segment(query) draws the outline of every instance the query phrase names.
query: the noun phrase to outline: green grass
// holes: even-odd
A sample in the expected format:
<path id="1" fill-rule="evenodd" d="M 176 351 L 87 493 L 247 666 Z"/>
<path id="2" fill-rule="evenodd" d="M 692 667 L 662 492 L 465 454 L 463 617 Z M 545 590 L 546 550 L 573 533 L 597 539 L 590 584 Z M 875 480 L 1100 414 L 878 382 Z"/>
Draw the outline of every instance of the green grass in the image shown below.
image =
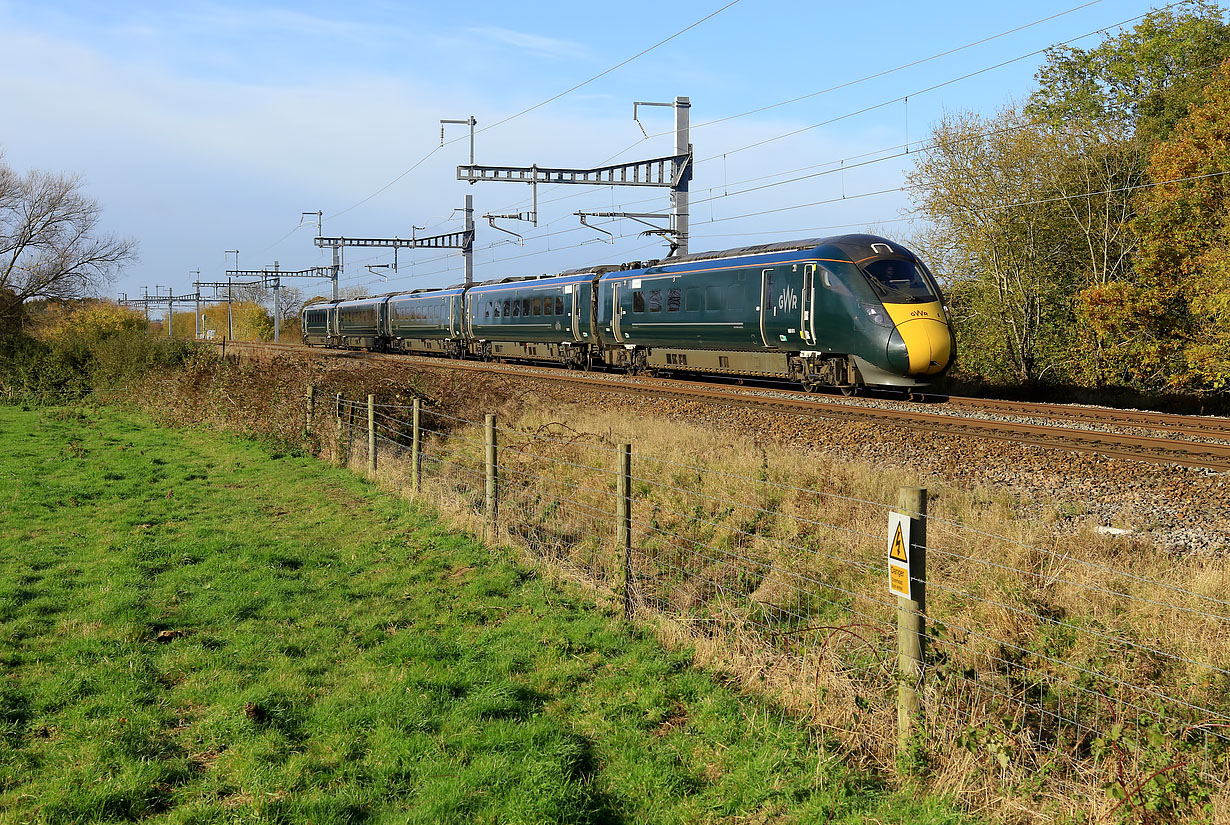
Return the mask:
<path id="1" fill-rule="evenodd" d="M 0 822 L 416 822 L 429 823 L 964 822 L 943 802 L 892 789 L 874 774 L 849 768 L 837 749 L 766 702 L 746 697 L 692 666 L 687 653 L 664 651 L 654 640 L 468 538 L 439 528 L 428 513 L 317 461 L 212 432 L 161 429 L 134 413 L 107 409 L 0 410 Z"/>

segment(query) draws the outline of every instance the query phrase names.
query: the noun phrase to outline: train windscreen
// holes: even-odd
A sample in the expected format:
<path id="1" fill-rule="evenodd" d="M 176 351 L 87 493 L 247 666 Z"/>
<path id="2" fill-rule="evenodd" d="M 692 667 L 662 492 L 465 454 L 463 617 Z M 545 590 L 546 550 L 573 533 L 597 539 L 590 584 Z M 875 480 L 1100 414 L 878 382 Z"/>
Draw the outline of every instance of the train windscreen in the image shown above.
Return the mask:
<path id="1" fill-rule="evenodd" d="M 882 301 L 890 303 L 912 303 L 929 302 L 937 300 L 936 294 L 929 281 L 912 261 L 901 259 L 879 259 L 866 264 L 862 267 Z"/>

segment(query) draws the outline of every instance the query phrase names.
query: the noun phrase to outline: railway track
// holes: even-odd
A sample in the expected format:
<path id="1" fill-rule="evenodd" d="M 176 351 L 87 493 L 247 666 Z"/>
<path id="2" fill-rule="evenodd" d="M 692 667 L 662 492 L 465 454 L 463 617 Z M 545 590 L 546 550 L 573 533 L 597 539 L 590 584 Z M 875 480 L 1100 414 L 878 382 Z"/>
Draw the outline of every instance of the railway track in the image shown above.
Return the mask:
<path id="1" fill-rule="evenodd" d="M 821 418 L 862 422 L 951 435 L 1160 464 L 1173 464 L 1222 472 L 1230 471 L 1230 419 L 987 399 L 955 398 L 932 406 L 899 402 L 817 396 L 798 391 L 613 374 L 566 371 L 559 368 L 449 360 L 435 358 L 313 348 L 296 344 L 230 343 L 226 348 L 259 353 L 292 353 L 311 357 L 377 360 L 428 368 L 525 375 L 582 385 L 611 392 L 644 393 Z"/>

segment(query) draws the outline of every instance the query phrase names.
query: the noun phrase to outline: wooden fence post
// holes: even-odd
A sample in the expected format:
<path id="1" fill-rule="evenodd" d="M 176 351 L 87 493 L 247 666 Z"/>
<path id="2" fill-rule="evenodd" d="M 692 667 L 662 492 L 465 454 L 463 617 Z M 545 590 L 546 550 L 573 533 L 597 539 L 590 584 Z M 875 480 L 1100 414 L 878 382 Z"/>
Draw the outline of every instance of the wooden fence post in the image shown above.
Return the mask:
<path id="1" fill-rule="evenodd" d="M 909 559 L 910 577 L 910 599 L 898 595 L 897 617 L 898 621 L 897 639 L 899 688 L 898 695 L 898 747 L 901 752 L 908 746 L 913 724 L 920 714 L 921 708 L 918 691 L 924 671 L 925 655 L 925 616 L 927 491 L 923 488 L 900 488 L 899 493 L 899 509 L 910 517 Z"/>
<path id="2" fill-rule="evenodd" d="M 634 579 L 632 563 L 632 529 L 631 520 L 632 506 L 631 483 L 631 444 L 625 443 L 619 445 L 618 451 L 617 492 L 617 545 L 623 557 L 624 571 L 624 610 L 626 619 L 631 620 L 633 616 L 633 601 Z"/>
<path id="3" fill-rule="evenodd" d="M 348 403 L 347 427 L 346 431 L 347 437 L 346 462 L 349 466 L 349 461 L 353 454 L 355 434 L 354 431 L 357 405 L 357 401 Z"/>
<path id="4" fill-rule="evenodd" d="M 492 414 L 487 414 L 485 418 L 485 449 L 486 471 L 486 508 L 493 533 L 496 531 L 498 523 L 498 477 L 496 417 Z"/>
<path id="5" fill-rule="evenodd" d="M 412 466 L 412 490 L 415 495 L 420 495 L 421 489 L 421 399 L 415 398 L 413 402 L 412 425 L 412 448 L 411 452 Z"/>
<path id="6" fill-rule="evenodd" d="M 370 393 L 367 397 L 368 437 L 368 472 L 374 478 L 377 468 L 375 413 L 375 408 L 374 395 Z"/>
<path id="7" fill-rule="evenodd" d="M 336 432 L 335 453 L 335 457 L 339 466 L 343 466 L 345 462 L 343 455 L 343 426 L 342 393 L 335 393 L 335 400 Z"/>

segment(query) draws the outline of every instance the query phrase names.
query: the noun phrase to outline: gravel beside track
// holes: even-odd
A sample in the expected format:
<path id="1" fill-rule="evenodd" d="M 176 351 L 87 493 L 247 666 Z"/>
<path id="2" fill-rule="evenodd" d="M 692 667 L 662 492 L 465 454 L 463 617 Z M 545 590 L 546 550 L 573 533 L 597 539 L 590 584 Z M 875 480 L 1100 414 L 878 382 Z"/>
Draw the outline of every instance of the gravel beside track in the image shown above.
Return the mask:
<path id="1" fill-rule="evenodd" d="M 533 399 L 533 403 L 561 409 L 562 421 L 569 406 L 593 405 L 639 417 L 688 421 L 745 441 L 769 440 L 799 450 L 821 452 L 833 458 L 914 472 L 924 484 L 929 477 L 963 489 L 979 489 L 1015 497 L 1022 516 L 1053 521 L 1059 532 L 1093 528 L 1124 530 L 1124 539 L 1145 541 L 1178 554 L 1221 557 L 1230 551 L 1230 471 L 1162 464 L 921 429 L 892 422 L 816 416 L 786 410 L 687 398 L 669 393 L 672 382 L 648 378 L 636 379 L 644 393 L 614 388 L 628 379 L 589 373 L 584 377 L 615 382 L 609 391 L 599 383 L 575 384 L 551 376 L 561 371 L 506 365 L 498 371 L 464 371 L 464 383 L 475 395 Z M 906 410 L 993 422 L 1004 427 L 1046 425 L 1106 434 L 1109 442 L 1128 435 L 1205 441 L 1222 449 L 1230 440 L 1230 420 L 1166 415 L 1106 408 L 1035 405 L 939 403 L 923 404 L 876 399 L 826 398 L 822 400 L 849 407 L 854 416 L 865 410 Z M 455 362 L 433 359 L 351 354 L 328 359 L 339 369 L 355 359 L 456 378 Z M 802 395 L 785 390 L 742 388 L 758 396 L 798 397 Z M 282 347 L 262 351 L 306 353 L 301 347 Z M 310 355 L 328 357 L 327 353 L 313 349 Z"/>

